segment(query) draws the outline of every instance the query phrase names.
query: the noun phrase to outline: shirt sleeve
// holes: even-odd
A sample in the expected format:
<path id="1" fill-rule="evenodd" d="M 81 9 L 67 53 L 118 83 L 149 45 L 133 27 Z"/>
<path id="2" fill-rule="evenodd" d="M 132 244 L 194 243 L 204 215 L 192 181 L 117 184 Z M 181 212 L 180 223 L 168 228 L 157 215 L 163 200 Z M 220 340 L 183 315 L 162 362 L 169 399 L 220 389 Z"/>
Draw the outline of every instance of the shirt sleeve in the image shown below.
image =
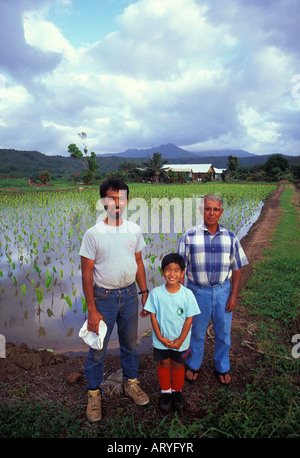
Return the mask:
<path id="1" fill-rule="evenodd" d="M 97 246 L 96 247 L 96 242 L 93 236 L 90 232 L 91 231 L 87 230 L 84 235 L 82 241 L 81 247 L 79 251 L 79 255 L 85 257 L 89 259 L 95 260 L 96 256 Z"/>
<path id="2" fill-rule="evenodd" d="M 232 257 L 231 263 L 231 267 L 233 271 L 239 270 L 244 266 L 248 264 L 248 261 L 243 249 L 238 239 L 236 237 L 234 247 L 234 253 Z"/>
<path id="3" fill-rule="evenodd" d="M 186 245 L 186 234 L 183 234 L 180 239 L 179 242 L 177 250 L 177 254 L 181 255 L 184 259 L 186 265 L 187 264 L 188 256 L 188 245 Z"/>

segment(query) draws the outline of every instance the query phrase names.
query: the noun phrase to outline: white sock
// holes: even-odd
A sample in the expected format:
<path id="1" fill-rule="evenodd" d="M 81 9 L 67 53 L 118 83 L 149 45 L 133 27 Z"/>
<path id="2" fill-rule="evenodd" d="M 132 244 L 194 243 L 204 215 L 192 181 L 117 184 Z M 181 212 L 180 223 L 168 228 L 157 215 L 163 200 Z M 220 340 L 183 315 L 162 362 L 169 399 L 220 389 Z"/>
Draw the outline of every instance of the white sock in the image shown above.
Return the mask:
<path id="1" fill-rule="evenodd" d="M 161 389 L 161 393 L 170 393 L 171 395 L 172 391 L 172 388 L 171 388 L 167 390 L 165 390 Z"/>

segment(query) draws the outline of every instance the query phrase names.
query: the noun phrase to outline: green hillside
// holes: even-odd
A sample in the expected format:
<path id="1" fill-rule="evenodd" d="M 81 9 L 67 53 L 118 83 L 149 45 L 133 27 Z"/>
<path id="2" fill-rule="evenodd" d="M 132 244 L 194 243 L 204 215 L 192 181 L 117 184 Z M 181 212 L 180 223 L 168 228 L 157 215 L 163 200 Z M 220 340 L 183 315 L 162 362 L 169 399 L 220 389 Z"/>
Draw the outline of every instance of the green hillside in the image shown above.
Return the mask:
<path id="1" fill-rule="evenodd" d="M 19 151 L 12 149 L 0 149 L 0 176 L 15 176 L 31 178 L 39 174 L 41 171 L 46 170 L 50 173 L 51 177 L 68 177 L 77 173 L 83 172 L 84 168 L 81 162 L 75 158 L 55 155 L 56 156 L 49 156 L 36 151 Z M 98 157 L 97 161 L 99 164 L 99 172 L 105 173 L 110 170 L 116 170 L 120 162 L 124 160 L 123 158 L 114 158 L 108 157 L 103 159 Z"/>
<path id="2" fill-rule="evenodd" d="M 20 151 L 12 149 L 0 149 L 0 177 L 18 177 L 33 178 L 39 175 L 41 171 L 48 170 L 52 178 L 57 177 L 63 177 L 68 178 L 84 171 L 84 167 L 80 161 L 74 158 L 56 155 L 52 156 L 46 155 L 37 151 Z M 127 158 L 115 156 L 97 156 L 96 160 L 99 164 L 98 175 L 104 176 L 106 172 L 117 170 L 119 166 L 124 160 L 128 161 L 132 161 L 138 164 L 149 158 Z M 206 163 L 213 164 L 214 167 L 226 169 L 228 164 L 228 157 L 224 156 L 209 156 L 205 157 L 186 157 L 169 159 L 169 162 L 176 163 Z M 263 156 L 243 157 L 239 157 L 239 166 L 250 167 L 260 164 L 264 164 L 271 155 L 261 155 Z M 289 161 L 290 165 L 295 164 L 300 162 L 300 156 L 285 156 Z"/>

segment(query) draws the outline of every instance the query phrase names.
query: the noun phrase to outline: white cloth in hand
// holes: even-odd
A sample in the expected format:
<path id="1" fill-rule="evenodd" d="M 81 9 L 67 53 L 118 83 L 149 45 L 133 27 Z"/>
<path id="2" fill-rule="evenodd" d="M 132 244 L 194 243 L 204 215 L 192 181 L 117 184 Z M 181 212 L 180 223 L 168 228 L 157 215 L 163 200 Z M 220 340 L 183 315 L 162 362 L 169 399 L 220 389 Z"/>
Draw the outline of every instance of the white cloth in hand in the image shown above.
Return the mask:
<path id="1" fill-rule="evenodd" d="M 95 349 L 100 350 L 103 348 L 103 342 L 107 331 L 107 327 L 104 321 L 101 320 L 99 323 L 98 334 L 94 332 L 90 331 L 88 331 L 87 324 L 88 324 L 88 320 L 87 319 L 79 332 L 79 337 L 81 337 L 87 345 L 88 344 L 91 348 Z"/>

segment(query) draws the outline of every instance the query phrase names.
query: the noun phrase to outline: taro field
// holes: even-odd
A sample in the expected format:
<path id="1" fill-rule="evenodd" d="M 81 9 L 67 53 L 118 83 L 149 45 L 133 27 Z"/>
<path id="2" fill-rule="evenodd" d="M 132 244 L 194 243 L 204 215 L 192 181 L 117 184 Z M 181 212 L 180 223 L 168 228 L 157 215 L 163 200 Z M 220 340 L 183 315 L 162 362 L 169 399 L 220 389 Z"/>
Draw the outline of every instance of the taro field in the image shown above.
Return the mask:
<path id="1" fill-rule="evenodd" d="M 79 253 L 82 238 L 86 230 L 97 222 L 97 218 L 102 218 L 104 210 L 99 199 L 99 190 L 94 188 L 88 188 L 84 190 L 2 195 L 0 213 L 0 332 L 8 342 L 19 344 L 23 342 L 34 348 L 50 348 L 56 351 L 85 351 L 86 347 L 78 336 L 79 329 L 87 317 L 86 304 L 82 291 L 80 258 Z M 183 231 L 201 221 L 201 197 L 208 192 L 220 195 L 224 201 L 224 211 L 221 223 L 237 234 L 240 239 L 244 236 L 260 214 L 264 202 L 276 189 L 276 184 L 227 184 L 223 183 L 207 184 L 190 183 L 177 185 L 130 184 L 129 202 L 125 217 L 141 225 L 146 244 L 143 254 L 149 290 L 161 284 L 163 279 L 160 273 L 160 263 L 163 256 L 169 252 L 177 250 L 178 241 Z M 140 320 L 139 329 L 140 333 L 151 328 L 150 318 Z M 116 332 L 112 334 L 110 347 L 117 346 Z"/>

